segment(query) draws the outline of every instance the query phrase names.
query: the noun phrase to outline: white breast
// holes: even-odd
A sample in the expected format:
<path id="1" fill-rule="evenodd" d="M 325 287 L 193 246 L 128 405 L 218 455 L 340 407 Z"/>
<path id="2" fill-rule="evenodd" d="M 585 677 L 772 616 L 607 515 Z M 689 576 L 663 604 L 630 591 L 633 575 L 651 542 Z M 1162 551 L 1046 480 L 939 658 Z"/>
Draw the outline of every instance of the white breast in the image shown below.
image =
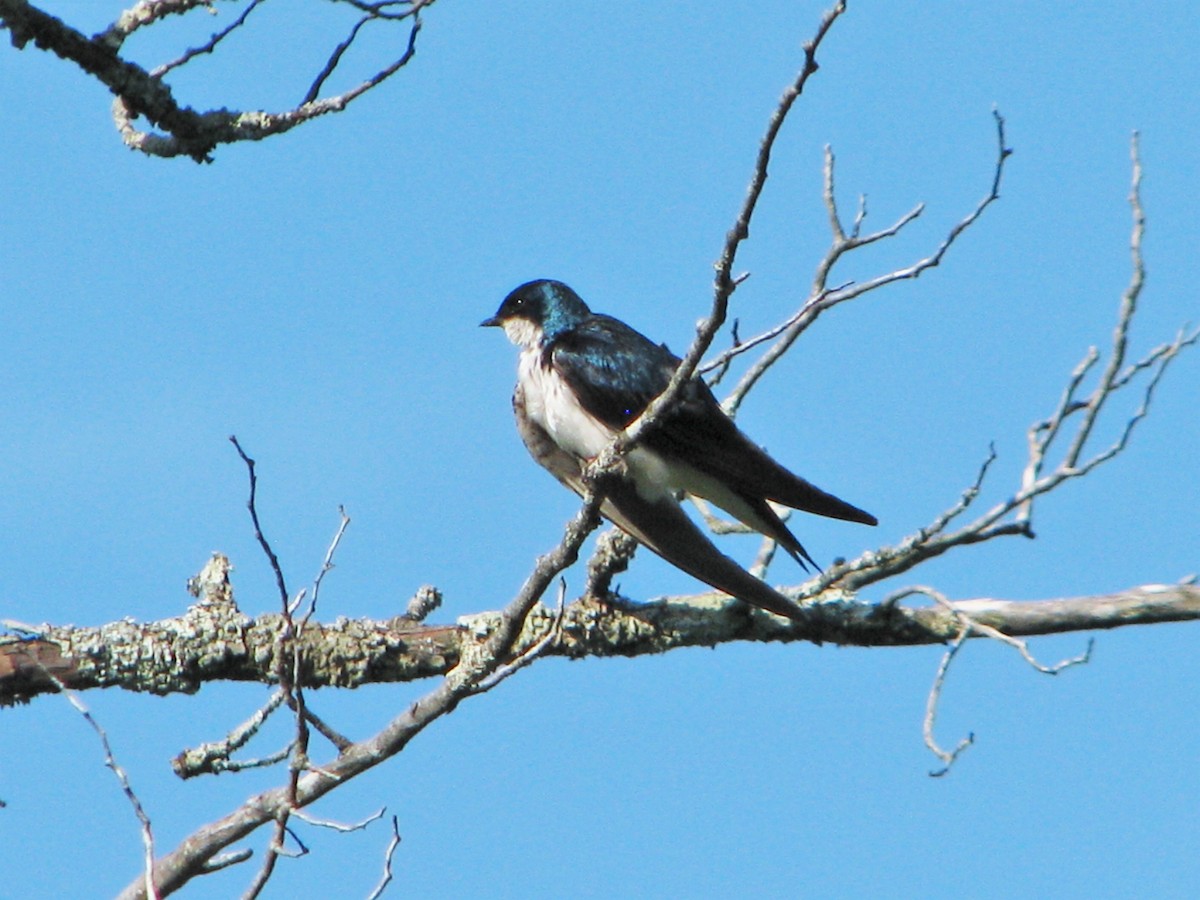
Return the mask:
<path id="1" fill-rule="evenodd" d="M 613 440 L 616 432 L 584 410 L 570 386 L 552 370 L 541 365 L 539 351 L 534 347 L 521 352 L 518 368 L 518 379 L 523 392 L 525 414 L 539 424 L 562 449 L 582 459 L 593 459 Z M 673 467 L 650 449 L 635 447 L 626 458 L 629 472 L 641 495 L 648 500 L 658 499 L 683 486 Z"/>
<path id="2" fill-rule="evenodd" d="M 583 409 L 572 389 L 552 370 L 540 365 L 540 351 L 530 347 L 519 355 L 518 379 L 524 391 L 526 414 L 543 427 L 556 443 L 565 450 L 579 457 L 589 459 L 598 455 L 614 436 L 615 432 Z"/>

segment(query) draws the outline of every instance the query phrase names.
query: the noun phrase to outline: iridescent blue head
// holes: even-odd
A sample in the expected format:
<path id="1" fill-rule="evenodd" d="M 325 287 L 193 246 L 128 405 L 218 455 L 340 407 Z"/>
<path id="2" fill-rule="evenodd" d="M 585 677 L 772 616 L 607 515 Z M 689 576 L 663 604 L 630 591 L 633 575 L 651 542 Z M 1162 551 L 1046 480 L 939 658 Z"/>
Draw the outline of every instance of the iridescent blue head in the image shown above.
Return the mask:
<path id="1" fill-rule="evenodd" d="M 550 339 L 578 325 L 590 316 L 590 309 L 570 287 L 559 281 L 540 279 L 525 283 L 510 292 L 501 304 L 495 315 L 481 322 L 481 326 L 503 327 L 510 340 L 519 346 L 528 347 L 538 346 L 544 339 Z"/>

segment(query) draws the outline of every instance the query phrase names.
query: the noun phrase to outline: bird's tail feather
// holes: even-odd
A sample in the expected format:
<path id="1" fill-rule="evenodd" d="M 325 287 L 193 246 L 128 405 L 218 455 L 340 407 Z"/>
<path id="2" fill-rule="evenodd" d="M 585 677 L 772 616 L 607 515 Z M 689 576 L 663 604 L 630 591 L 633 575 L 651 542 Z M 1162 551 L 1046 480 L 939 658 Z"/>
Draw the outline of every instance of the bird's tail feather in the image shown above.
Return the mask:
<path id="1" fill-rule="evenodd" d="M 709 585 L 746 602 L 786 618 L 800 619 L 799 607 L 791 601 L 720 552 L 672 498 L 646 501 L 632 484 L 617 480 L 609 488 L 602 510 L 604 515 L 647 547 L 673 565 Z"/>

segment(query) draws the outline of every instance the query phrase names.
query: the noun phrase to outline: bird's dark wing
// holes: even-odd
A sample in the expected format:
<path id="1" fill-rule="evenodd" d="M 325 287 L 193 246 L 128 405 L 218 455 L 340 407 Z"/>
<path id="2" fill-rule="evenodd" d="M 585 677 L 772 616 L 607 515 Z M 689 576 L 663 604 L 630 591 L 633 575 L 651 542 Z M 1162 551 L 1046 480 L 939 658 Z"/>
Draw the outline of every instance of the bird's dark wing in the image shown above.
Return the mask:
<path id="1" fill-rule="evenodd" d="M 679 361 L 677 357 L 618 320 L 604 315 L 592 315 L 584 322 L 556 338 L 546 349 L 549 363 L 575 394 L 586 411 L 612 429 L 624 428 L 643 411 L 650 402 L 665 389 Z"/>
<path id="2" fill-rule="evenodd" d="M 764 501 L 769 500 L 809 513 L 872 525 L 877 524 L 875 517 L 789 472 L 746 436 L 724 412 L 706 384 L 697 378 L 686 385 L 676 409 L 643 439 L 646 447 L 685 463 L 720 482 L 757 511 L 764 510 L 763 522 L 773 527 L 767 532 L 799 557 L 808 555 Z M 680 359 L 618 320 L 596 314 L 548 346 L 550 364 L 569 385 L 588 412 L 612 428 L 626 427 L 667 385 Z"/>
<path id="3" fill-rule="evenodd" d="M 666 496 L 646 501 L 631 482 L 617 479 L 609 488 L 601 511 L 605 517 L 671 564 L 712 587 L 780 616 L 800 620 L 798 606 L 720 552 L 687 515 L 673 498 Z"/>
<path id="4" fill-rule="evenodd" d="M 607 487 L 608 492 L 601 506 L 601 514 L 665 560 L 701 581 L 753 605 L 785 617 L 797 618 L 796 606 L 761 580 L 756 578 L 716 548 L 683 511 L 673 498 L 665 496 L 656 501 L 648 501 L 642 498 L 634 484 L 622 479 L 613 479 Z M 519 434 L 533 458 L 563 484 L 581 496 L 584 492 L 581 463 L 577 458 L 561 449 L 544 429 L 525 415 L 523 393 L 519 387 L 512 398 Z"/>
<path id="5" fill-rule="evenodd" d="M 771 500 L 803 512 L 870 525 L 878 524 L 874 516 L 821 489 L 782 466 L 745 435 L 723 411 L 707 386 L 698 380 L 690 383 L 673 415 L 645 437 L 646 446 L 684 461 L 714 478 L 748 500 L 754 498 Z"/>

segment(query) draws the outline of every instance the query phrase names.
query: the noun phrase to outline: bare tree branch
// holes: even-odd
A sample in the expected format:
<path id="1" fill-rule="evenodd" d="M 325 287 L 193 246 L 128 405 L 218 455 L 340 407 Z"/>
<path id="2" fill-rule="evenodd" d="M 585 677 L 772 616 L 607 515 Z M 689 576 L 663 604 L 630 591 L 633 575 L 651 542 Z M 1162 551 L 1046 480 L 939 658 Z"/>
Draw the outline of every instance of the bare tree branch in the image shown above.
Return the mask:
<path id="1" fill-rule="evenodd" d="M 928 695 L 923 730 L 926 746 L 943 763 L 943 768 L 929 773 L 936 778 L 946 774 L 963 751 L 974 743 L 974 733 L 960 740 L 952 750 L 947 751 L 938 744 L 934 736 L 934 727 L 938 705 L 950 664 L 970 636 L 975 635 L 998 641 L 1016 649 L 1028 664 L 1042 674 L 1055 675 L 1070 667 L 1088 662 L 1095 642 L 1089 639 L 1085 652 L 1075 657 L 1065 659 L 1053 665 L 1046 665 L 1037 661 L 1029 650 L 1027 642 L 1011 636 L 992 626 L 977 621 L 961 607 L 950 602 L 942 593 L 925 586 L 913 586 L 895 593 L 884 601 L 885 605 L 893 605 L 908 596 L 921 595 L 927 596 L 956 617 L 961 628 L 941 660 L 932 686 Z"/>
<path id="2" fill-rule="evenodd" d="M 226 817 L 200 828 L 155 864 L 155 885 L 163 897 L 209 869 L 209 862 L 228 847 L 270 821 L 285 822 L 289 812 L 309 805 L 331 790 L 399 753 L 413 737 L 434 721 L 455 709 L 462 700 L 479 691 L 479 685 L 529 642 L 518 644 L 529 632 L 525 622 L 552 578 L 577 560 L 579 547 L 597 523 L 598 499 L 591 496 L 568 525 L 561 545 L 542 557 L 512 602 L 487 622 L 468 629 L 459 629 L 457 664 L 447 670 L 438 685 L 372 737 L 342 749 L 335 760 L 320 766 L 293 766 L 288 783 L 256 795 Z M 249 891 L 255 893 L 270 875 L 271 859 L 281 854 L 284 829 L 278 825 L 268 848 L 268 858 Z M 215 557 L 209 574 L 224 573 L 224 587 L 217 586 L 217 594 L 228 595 L 228 560 Z M 128 885 L 121 898 L 146 898 L 145 886 L 140 880 Z M 318 627 L 311 625 L 292 638 L 297 642 L 296 658 L 305 654 L 301 646 Z M 308 667 L 294 672 L 297 684 L 302 682 Z M 277 633 L 292 634 L 285 618 Z M 282 658 L 286 655 L 277 648 L 286 641 L 273 642 L 274 652 Z M 222 607 L 237 610 L 230 601 Z"/>
<path id="3" fill-rule="evenodd" d="M 384 862 L 384 869 L 380 881 L 368 896 L 366 900 L 378 900 L 393 879 L 392 864 L 395 852 L 402 840 L 398 828 L 398 818 L 394 814 L 391 819 L 392 829 L 392 836 L 385 851 Z"/>
<path id="4" fill-rule="evenodd" d="M 816 580 L 821 587 L 838 586 L 852 591 L 909 569 L 952 548 L 1010 535 L 1033 537 L 1032 501 L 1116 458 L 1127 447 L 1138 424 L 1146 417 L 1156 389 L 1169 366 L 1183 351 L 1200 341 L 1200 329 L 1180 330 L 1171 342 L 1155 348 L 1133 364 L 1127 363 L 1127 339 L 1145 274 L 1140 251 L 1144 220 L 1140 196 L 1141 171 L 1135 136 L 1132 146 L 1134 174 L 1130 198 L 1134 219 L 1131 241 L 1133 268 L 1130 285 L 1121 296 L 1111 355 L 1095 388 L 1081 400 L 1078 393 L 1087 374 L 1100 358 L 1093 347 L 1071 374 L 1065 391 L 1050 418 L 1034 423 L 1028 434 L 1028 459 L 1017 491 L 968 524 L 948 533 L 949 522 L 966 510 L 976 498 L 990 459 L 985 463 L 978 480 L 950 510 L 897 545 L 864 554 L 859 559 L 831 568 Z M 1083 458 L 1095 433 L 1096 416 L 1114 394 L 1132 385 L 1137 375 L 1147 375 L 1138 404 L 1112 443 Z M 1048 451 L 1060 435 L 1070 442 L 1062 460 L 1049 472 L 1045 471 Z"/>
<path id="5" fill-rule="evenodd" d="M 953 641 L 959 624 L 942 609 L 870 603 L 842 590 L 819 591 L 812 582 L 787 594 L 804 603 L 802 621 L 790 623 L 762 613 L 748 614 L 742 604 L 716 592 L 665 598 L 645 603 L 585 600 L 566 605 L 559 635 L 541 651 L 544 656 L 629 656 L 736 641 L 813 641 L 860 646 L 910 646 Z M 274 684 L 279 636 L 284 626 L 278 613 L 250 619 L 230 609 L 222 615 L 193 615 L 147 623 L 116 623 L 99 627 L 46 626 L 34 642 L 14 637 L 0 638 L 0 703 L 24 702 L 57 686 L 34 675 L 39 665 L 30 643 L 55 648 L 71 667 L 58 677 L 71 689 L 113 687 L 166 694 L 195 692 L 203 683 L 236 680 Z M 308 661 L 302 678 L 304 688 L 406 682 L 448 674 L 483 636 L 496 627 L 501 613 L 489 612 L 462 618 L 458 625 L 392 627 L 392 622 L 362 620 L 309 624 L 300 643 Z M 1114 594 L 1022 601 L 985 598 L 957 601 L 955 608 L 1013 637 L 1200 620 L 1200 586 L 1181 583 L 1137 586 Z M 551 610 L 536 606 L 514 648 L 518 654 L 545 636 L 556 615 Z M 222 659 L 204 653 L 205 648 L 219 647 Z M 201 760 L 216 754 L 194 750 Z M 215 563 L 226 569 L 229 562 L 218 556 Z"/>
<path id="6" fill-rule="evenodd" d="M 245 9 L 232 23 L 212 35 L 209 41 L 195 48 L 190 48 L 180 56 L 173 60 L 156 67 L 150 71 L 151 77 L 159 79 L 172 70 L 186 64 L 199 55 L 210 54 L 214 52 L 218 44 L 235 31 L 243 26 L 251 13 L 265 0 L 250 0 Z M 106 39 L 111 34 L 116 43 L 115 50 L 124 39 L 124 36 L 132 32 L 132 27 L 127 31 L 118 27 L 119 19 L 101 39 Z M 189 6 L 199 5 L 190 2 Z"/>
<path id="7" fill-rule="evenodd" d="M 288 819 L 298 808 L 296 797 L 300 774 L 313 768 L 309 759 L 310 723 L 314 725 L 342 752 L 351 744 L 308 709 L 302 681 L 307 662 L 300 639 L 316 610 L 322 584 L 326 575 L 334 568 L 333 558 L 351 520 L 339 506 L 339 525 L 314 580 L 307 610 L 297 622 L 294 616 L 306 596 L 304 591 L 289 600 L 285 579 L 277 557 L 262 530 L 256 502 L 257 482 L 255 461 L 246 454 L 235 436 L 230 439 L 247 468 L 249 480 L 249 497 L 247 506 L 255 531 L 255 535 L 275 575 L 281 602 L 283 627 L 278 638 L 276 676 L 281 688 L 277 693 L 294 712 L 295 736 L 286 751 L 289 762 L 288 803 L 279 809 L 275 818 L 275 829 L 255 879 L 244 895 L 249 900 L 259 895 L 272 875 L 277 858 L 284 853 L 284 843 L 289 832 Z M 272 761 L 281 757 L 277 755 L 267 758 Z"/>
<path id="8" fill-rule="evenodd" d="M 934 732 L 936 717 L 941 695 L 950 665 L 971 634 L 970 624 L 963 624 L 941 660 L 935 675 L 934 681 L 927 697 L 926 710 L 923 722 L 923 736 L 926 746 L 943 764 L 941 769 L 930 772 L 932 777 L 940 777 L 946 774 L 961 754 L 974 743 L 975 738 L 973 733 L 968 733 L 966 737 L 960 739 L 951 750 L 946 750 L 937 742 Z"/>
<path id="9" fill-rule="evenodd" d="M 258 710 L 248 719 L 231 730 L 223 740 L 205 743 L 195 748 L 181 752 L 172 762 L 172 769 L 183 779 L 206 773 L 216 773 L 272 765 L 285 759 L 291 751 L 291 744 L 278 753 L 264 759 L 239 762 L 230 759 L 232 754 L 243 747 L 256 734 L 272 713 L 286 701 L 286 693 L 278 689 L 263 707 Z"/>
<path id="10" fill-rule="evenodd" d="M 198 8 L 212 9 L 207 0 L 141 0 L 116 19 L 105 31 L 91 37 L 23 0 L 0 0 L 0 25 L 9 30 L 14 47 L 22 49 L 30 43 L 74 63 L 107 87 L 116 96 L 112 108 L 114 122 L 126 146 L 159 157 L 187 156 L 198 162 L 211 161 L 213 151 L 219 144 L 266 139 L 331 112 L 341 111 L 356 99 L 384 82 L 412 60 L 422 23 L 421 12 L 435 0 L 389 0 L 373 3 L 342 1 L 341 5 L 355 9 L 360 15 L 347 37 L 335 46 L 299 105 L 289 110 L 270 112 L 262 110 L 233 111 L 234 104 L 200 113 L 178 101 L 164 77 L 201 56 L 214 54 L 228 35 L 244 27 L 249 16 L 264 0 L 252 0 L 232 23 L 212 35 L 209 40 L 149 70 L 119 55 L 126 39 L 136 31 Z M 366 25 L 381 22 L 397 24 L 407 21 L 409 32 L 406 45 L 398 57 L 355 86 L 341 93 L 320 97 L 320 91 L 342 62 L 345 53 Z M 134 123 L 142 116 L 161 133 L 142 130 Z"/>
<path id="11" fill-rule="evenodd" d="M 97 735 L 103 750 L 105 764 L 114 774 L 139 823 L 143 850 L 144 867 L 141 879 L 148 897 L 156 899 L 159 895 L 156 890 L 153 875 L 155 845 L 151 820 L 133 788 L 127 773 L 117 760 L 106 732 L 75 692 L 60 684 L 56 684 L 57 688 Z"/>
<path id="12" fill-rule="evenodd" d="M 892 271 L 860 283 L 830 289 L 828 281 L 834 267 L 845 254 L 897 234 L 923 212 L 925 206 L 921 203 L 885 229 L 863 236 L 859 235 L 866 213 L 865 199 L 861 202 L 854 224 L 848 235 L 843 227 L 837 209 L 834 188 L 834 157 L 831 149 L 826 148 L 825 162 L 824 197 L 833 235 L 832 245 L 818 264 L 809 295 L 796 314 L 781 325 L 726 351 L 705 366 L 704 372 L 720 367 L 733 358 L 768 340 L 776 341 L 746 372 L 723 404 L 728 413 L 735 415 L 746 395 L 777 360 L 785 354 L 805 330 L 826 310 L 892 283 L 918 277 L 925 271 L 939 265 L 941 260 L 962 233 L 975 223 L 987 208 L 998 199 L 1005 164 L 1012 151 L 1006 144 L 1003 118 L 997 110 L 993 110 L 998 146 L 990 189 L 971 212 L 957 222 L 931 254 L 906 267 Z"/>

